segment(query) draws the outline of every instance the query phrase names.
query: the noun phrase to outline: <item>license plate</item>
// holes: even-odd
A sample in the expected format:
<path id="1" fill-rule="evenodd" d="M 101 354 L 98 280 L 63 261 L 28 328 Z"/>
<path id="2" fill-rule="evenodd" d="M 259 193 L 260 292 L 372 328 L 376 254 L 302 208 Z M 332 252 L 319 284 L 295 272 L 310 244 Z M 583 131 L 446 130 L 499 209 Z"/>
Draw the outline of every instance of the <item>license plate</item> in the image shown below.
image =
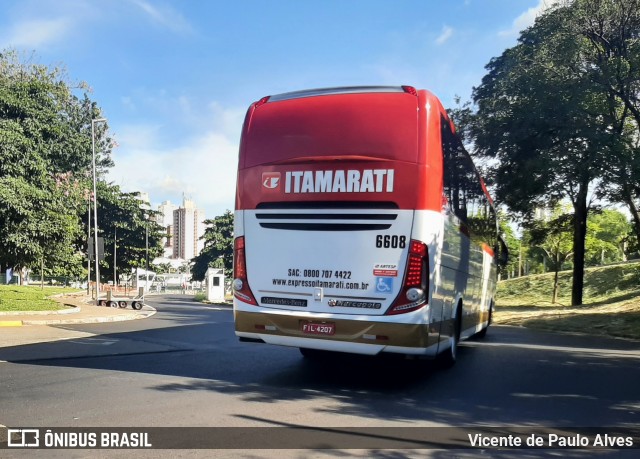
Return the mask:
<path id="1" fill-rule="evenodd" d="M 301 322 L 301 331 L 306 334 L 323 335 L 334 335 L 335 331 L 335 323 L 323 323 L 305 322 Z"/>

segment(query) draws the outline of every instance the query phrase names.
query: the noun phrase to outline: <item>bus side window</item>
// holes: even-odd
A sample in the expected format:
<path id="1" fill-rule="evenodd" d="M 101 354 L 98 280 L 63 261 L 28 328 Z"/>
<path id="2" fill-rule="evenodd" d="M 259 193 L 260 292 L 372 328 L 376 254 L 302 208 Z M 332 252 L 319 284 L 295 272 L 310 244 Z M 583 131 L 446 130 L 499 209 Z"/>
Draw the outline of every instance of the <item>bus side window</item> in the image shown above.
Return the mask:
<path id="1" fill-rule="evenodd" d="M 451 130 L 450 125 L 444 118 L 441 119 L 442 133 L 442 140 L 444 183 L 444 192 L 448 200 L 452 211 L 460 220 L 466 223 L 469 215 L 470 181 L 475 179 L 469 177 L 468 165 L 465 164 L 463 151 L 459 142 Z"/>
<path id="2" fill-rule="evenodd" d="M 450 123 L 442 117 L 441 121 L 442 131 L 442 139 L 444 186 L 444 192 L 455 215 L 468 225 L 473 238 L 485 243 L 492 247 L 497 243 L 496 230 L 497 226 L 495 212 L 481 184 L 481 180 L 471 158 L 464 148 L 460 141 L 451 130 Z"/>

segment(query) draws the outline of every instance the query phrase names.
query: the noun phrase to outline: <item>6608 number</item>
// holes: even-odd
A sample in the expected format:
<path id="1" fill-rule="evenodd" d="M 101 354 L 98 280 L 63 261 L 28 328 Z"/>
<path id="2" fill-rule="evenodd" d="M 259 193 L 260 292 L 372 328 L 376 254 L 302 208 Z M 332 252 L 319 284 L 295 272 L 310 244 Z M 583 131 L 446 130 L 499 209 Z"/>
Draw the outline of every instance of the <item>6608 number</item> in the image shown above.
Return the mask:
<path id="1" fill-rule="evenodd" d="M 406 236 L 390 235 L 376 235 L 376 248 L 394 248 L 392 249 L 400 248 L 402 249 L 406 247 Z"/>

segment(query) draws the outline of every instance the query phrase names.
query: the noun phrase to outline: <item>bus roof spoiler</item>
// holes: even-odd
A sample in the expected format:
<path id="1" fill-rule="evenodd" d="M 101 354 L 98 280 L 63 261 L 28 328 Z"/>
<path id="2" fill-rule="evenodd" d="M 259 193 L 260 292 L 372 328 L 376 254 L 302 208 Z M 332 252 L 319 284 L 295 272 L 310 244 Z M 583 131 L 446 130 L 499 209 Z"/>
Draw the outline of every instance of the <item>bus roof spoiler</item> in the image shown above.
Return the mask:
<path id="1" fill-rule="evenodd" d="M 268 102 L 274 102 L 309 97 L 327 95 L 347 94 L 366 93 L 404 93 L 415 94 L 415 89 L 409 86 L 355 86 L 351 87 L 322 88 L 290 92 L 274 95 L 269 97 Z M 409 90 L 410 87 L 413 91 Z"/>

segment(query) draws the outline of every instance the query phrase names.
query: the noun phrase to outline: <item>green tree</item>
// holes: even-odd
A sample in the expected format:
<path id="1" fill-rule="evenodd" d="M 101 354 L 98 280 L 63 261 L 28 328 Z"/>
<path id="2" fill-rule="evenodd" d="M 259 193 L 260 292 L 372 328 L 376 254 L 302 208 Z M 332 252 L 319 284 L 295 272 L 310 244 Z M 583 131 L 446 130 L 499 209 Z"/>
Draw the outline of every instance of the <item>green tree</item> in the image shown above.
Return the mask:
<path id="1" fill-rule="evenodd" d="M 173 271 L 175 271 L 171 264 L 171 263 L 166 262 L 168 263 L 159 263 L 154 265 L 153 270 L 154 271 L 158 274 L 165 274 L 170 273 Z"/>
<path id="2" fill-rule="evenodd" d="M 205 243 L 204 248 L 200 254 L 193 259 L 192 276 L 194 280 L 204 280 L 206 272 L 209 267 L 218 268 L 224 268 L 227 272 L 231 272 L 233 265 L 233 242 L 234 216 L 232 212 L 227 210 L 223 215 L 216 217 L 212 220 L 205 220 L 206 226 L 204 237 Z"/>
<path id="3" fill-rule="evenodd" d="M 606 209 L 599 212 L 593 212 L 589 217 L 587 225 L 588 228 L 586 241 L 587 253 L 586 261 L 588 265 L 592 266 L 622 261 L 624 260 L 623 243 L 632 228 L 627 220 L 626 216 L 617 210 Z"/>
<path id="4" fill-rule="evenodd" d="M 152 270 L 151 262 L 155 258 L 161 256 L 163 251 L 162 242 L 164 228 L 156 223 L 155 217 L 158 212 L 146 208 L 138 192 L 123 193 L 118 186 L 100 180 L 97 191 L 99 236 L 104 238 L 104 250 L 105 256 L 100 268 L 101 280 L 113 280 L 114 268 L 114 242 L 115 244 L 117 274 L 128 273 L 135 267 L 146 268 L 147 246 L 148 241 L 149 266 Z"/>
<path id="5" fill-rule="evenodd" d="M 558 298 L 559 272 L 563 266 L 573 255 L 572 226 L 572 215 L 569 213 L 565 213 L 561 206 L 557 206 L 553 211 L 551 217 L 536 220 L 530 224 L 529 230 L 531 238 L 531 242 L 542 254 L 545 260 L 547 267 L 554 273 L 554 277 L 552 299 L 552 304 L 556 303 Z"/>
<path id="6" fill-rule="evenodd" d="M 573 268 L 572 305 L 582 304 L 586 227 L 590 205 L 589 188 L 601 175 L 610 143 L 609 126 L 602 118 L 609 108 L 607 97 L 582 68 L 584 43 L 567 32 L 572 12 L 570 7 L 560 6 L 539 17 L 534 25 L 521 34 L 518 45 L 505 51 L 500 57 L 492 59 L 487 67 L 488 71 L 480 86 L 474 89 L 474 101 L 479 106 L 473 129 L 473 139 L 478 153 L 484 157 L 499 159 L 499 164 L 495 168 L 497 199 L 530 221 L 536 209 L 552 205 L 567 197 L 573 205 Z"/>
<path id="7" fill-rule="evenodd" d="M 29 63 L 21 63 L 16 52 L 0 52 L 0 169 L 0 265 L 19 269 L 33 267 L 39 270 L 43 267 L 53 270 L 60 266 L 73 266 L 73 270 L 78 270 L 76 241 L 81 229 L 78 216 L 83 203 L 83 190 L 87 188 L 87 180 L 91 157 L 90 119 L 100 116 L 99 108 L 84 94 L 81 100 L 73 93 L 87 86 L 70 84 L 63 70 Z M 112 164 L 110 157 L 111 141 L 104 126 L 97 136 L 100 148 L 98 165 L 104 169 Z"/>
<path id="8" fill-rule="evenodd" d="M 473 140 L 473 134 L 472 130 L 475 123 L 475 114 L 472 108 L 471 102 L 467 101 L 463 103 L 460 97 L 456 95 L 454 98 L 455 107 L 447 109 L 447 113 L 453 122 L 456 129 L 456 133 L 460 138 L 463 144 L 466 144 Z M 470 155 L 474 150 L 470 149 Z"/>
<path id="9" fill-rule="evenodd" d="M 499 273 L 500 277 L 510 278 L 511 277 L 518 273 L 518 255 L 520 252 L 521 242 L 517 237 L 513 228 L 509 223 L 509 220 L 507 216 L 504 212 L 498 212 L 498 219 L 499 231 L 508 249 L 509 257 L 506 265 L 499 267 Z"/>
<path id="10" fill-rule="evenodd" d="M 624 203 L 629 209 L 633 218 L 636 238 L 640 238 L 640 156 L 640 75 L 640 0 L 576 0 L 570 4 L 571 14 L 564 31 L 582 41 L 581 52 L 582 60 L 576 62 L 572 70 L 586 75 L 606 97 L 606 109 L 602 114 L 602 119 L 610 135 L 609 156 L 605 170 L 606 186 L 600 188 L 600 193 L 611 201 Z"/>

